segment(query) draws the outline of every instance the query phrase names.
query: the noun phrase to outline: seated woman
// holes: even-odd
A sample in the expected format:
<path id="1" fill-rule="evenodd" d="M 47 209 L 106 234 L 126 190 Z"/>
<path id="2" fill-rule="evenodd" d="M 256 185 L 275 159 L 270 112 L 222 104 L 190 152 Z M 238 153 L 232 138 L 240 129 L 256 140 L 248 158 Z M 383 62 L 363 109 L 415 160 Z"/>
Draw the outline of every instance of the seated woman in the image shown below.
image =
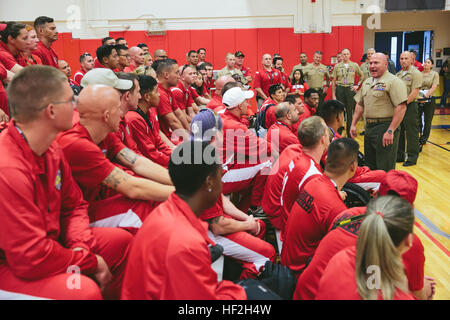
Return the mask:
<path id="1" fill-rule="evenodd" d="M 199 141 L 188 141 L 181 144 L 174 150 L 169 163 L 169 170 L 170 176 L 177 190 L 148 217 L 137 234 L 131 250 L 122 288 L 122 299 L 139 300 L 143 299 L 156 300 L 191 300 L 246 299 L 246 293 L 242 287 L 228 281 L 217 282 L 217 275 L 211 267 L 211 258 L 208 246 L 211 242 L 208 237 L 208 226 L 198 218 L 206 210 L 215 205 L 221 196 L 222 185 L 221 181 L 222 169 L 216 158 L 216 150 L 207 143 Z"/>
<path id="2" fill-rule="evenodd" d="M 408 291 L 408 280 L 404 270 L 401 255 L 406 252 L 412 247 L 413 241 L 414 212 L 412 207 L 407 201 L 395 196 L 384 196 L 376 199 L 369 203 L 366 213 L 367 215 L 361 225 L 356 246 L 345 249 L 336 254 L 330 261 L 320 281 L 317 293 L 316 300 L 331 300 L 335 299 L 346 300 L 415 300 L 414 295 Z"/>

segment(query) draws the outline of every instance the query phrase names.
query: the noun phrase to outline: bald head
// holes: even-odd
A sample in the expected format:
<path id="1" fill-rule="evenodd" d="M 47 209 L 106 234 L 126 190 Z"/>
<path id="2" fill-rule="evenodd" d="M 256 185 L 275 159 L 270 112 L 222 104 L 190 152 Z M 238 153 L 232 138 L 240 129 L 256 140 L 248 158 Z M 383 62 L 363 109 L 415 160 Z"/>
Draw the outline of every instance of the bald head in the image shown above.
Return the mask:
<path id="1" fill-rule="evenodd" d="M 72 76 L 72 72 L 70 67 L 68 63 L 64 60 L 58 60 L 58 69 L 61 71 L 69 78 Z"/>
<path id="2" fill-rule="evenodd" d="M 166 51 L 165 51 L 162 49 L 158 49 L 156 50 L 155 50 L 154 54 L 154 58 L 155 62 L 156 60 L 160 60 L 167 59 L 168 57 Z"/>
<path id="3" fill-rule="evenodd" d="M 120 100 L 120 96 L 118 90 L 108 86 L 102 85 L 91 85 L 83 89 L 79 95 L 78 106 L 77 108 L 82 119 L 97 120 L 101 119 L 102 115 L 107 111 L 109 111 L 114 108 L 120 108 L 121 101 Z"/>
<path id="4" fill-rule="evenodd" d="M 235 80 L 230 76 L 223 76 L 219 78 L 215 81 L 216 93 L 216 94 L 221 95 L 222 87 L 223 89 L 224 85 L 230 82 L 235 82 Z"/>
<path id="5" fill-rule="evenodd" d="M 266 67 L 271 67 L 272 65 L 272 56 L 269 54 L 264 54 L 262 58 L 262 64 Z"/>
<path id="6" fill-rule="evenodd" d="M 136 47 L 131 47 L 129 50 L 130 57 L 133 62 L 135 66 L 140 66 L 144 64 L 145 60 L 145 52 L 141 48 L 134 46 Z"/>
<path id="7" fill-rule="evenodd" d="M 369 61 L 369 70 L 372 77 L 377 79 L 380 77 L 387 71 L 388 67 L 388 61 L 386 56 L 382 53 L 374 53 L 371 57 Z"/>
<path id="8" fill-rule="evenodd" d="M 411 54 L 409 51 L 405 51 L 401 53 L 400 58 L 400 63 L 402 67 L 402 69 L 407 70 L 410 66 L 412 63 L 412 59 Z"/>

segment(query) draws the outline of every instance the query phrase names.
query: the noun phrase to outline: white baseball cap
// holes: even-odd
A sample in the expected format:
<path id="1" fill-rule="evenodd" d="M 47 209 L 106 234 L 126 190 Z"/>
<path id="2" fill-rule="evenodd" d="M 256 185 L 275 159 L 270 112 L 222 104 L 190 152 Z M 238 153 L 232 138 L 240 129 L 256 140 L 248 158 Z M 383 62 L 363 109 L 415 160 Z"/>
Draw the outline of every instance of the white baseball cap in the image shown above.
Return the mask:
<path id="1" fill-rule="evenodd" d="M 225 105 L 227 109 L 232 109 L 236 107 L 242 103 L 247 99 L 250 99 L 254 97 L 254 92 L 252 91 L 245 91 L 243 90 L 239 87 L 234 87 L 225 92 L 225 93 L 222 100 L 223 104 Z"/>
<path id="2" fill-rule="evenodd" d="M 103 68 L 97 68 L 91 70 L 84 75 L 81 82 L 81 86 L 86 87 L 90 85 L 103 85 L 107 86 L 112 87 L 119 90 L 129 90 L 133 86 L 133 82 L 129 80 L 119 79 L 116 75 L 111 69 Z"/>

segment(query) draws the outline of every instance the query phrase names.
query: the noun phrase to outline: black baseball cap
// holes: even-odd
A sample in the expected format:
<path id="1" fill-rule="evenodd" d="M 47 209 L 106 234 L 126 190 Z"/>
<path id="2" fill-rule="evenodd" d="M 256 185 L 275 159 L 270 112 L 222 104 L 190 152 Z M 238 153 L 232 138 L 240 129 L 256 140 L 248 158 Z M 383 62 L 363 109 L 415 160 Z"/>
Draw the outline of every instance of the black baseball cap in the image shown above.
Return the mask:
<path id="1" fill-rule="evenodd" d="M 235 53 L 235 57 L 243 57 L 244 59 L 245 55 L 241 52 L 243 51 L 238 51 Z"/>

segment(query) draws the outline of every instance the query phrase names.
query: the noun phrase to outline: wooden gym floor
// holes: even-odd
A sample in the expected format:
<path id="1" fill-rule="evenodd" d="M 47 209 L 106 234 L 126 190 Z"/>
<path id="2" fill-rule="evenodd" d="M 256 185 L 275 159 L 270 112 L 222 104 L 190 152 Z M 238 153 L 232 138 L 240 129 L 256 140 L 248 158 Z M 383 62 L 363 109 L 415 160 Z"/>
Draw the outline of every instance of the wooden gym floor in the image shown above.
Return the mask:
<path id="1" fill-rule="evenodd" d="M 445 115 L 440 115 L 438 109 L 433 119 L 433 125 L 428 143 L 423 146 L 423 150 L 420 154 L 417 165 L 405 168 L 401 163 L 397 163 L 396 169 L 408 172 L 418 180 L 418 193 L 415 201 L 416 215 L 415 232 L 422 242 L 425 250 L 425 274 L 435 279 L 437 283 L 435 299 L 442 300 L 450 300 L 450 256 L 449 252 L 450 246 L 450 144 L 450 111 Z M 360 150 L 363 151 L 363 136 L 358 135 L 357 140 L 360 144 Z M 358 125 L 358 134 L 364 129 L 361 121 Z"/>

